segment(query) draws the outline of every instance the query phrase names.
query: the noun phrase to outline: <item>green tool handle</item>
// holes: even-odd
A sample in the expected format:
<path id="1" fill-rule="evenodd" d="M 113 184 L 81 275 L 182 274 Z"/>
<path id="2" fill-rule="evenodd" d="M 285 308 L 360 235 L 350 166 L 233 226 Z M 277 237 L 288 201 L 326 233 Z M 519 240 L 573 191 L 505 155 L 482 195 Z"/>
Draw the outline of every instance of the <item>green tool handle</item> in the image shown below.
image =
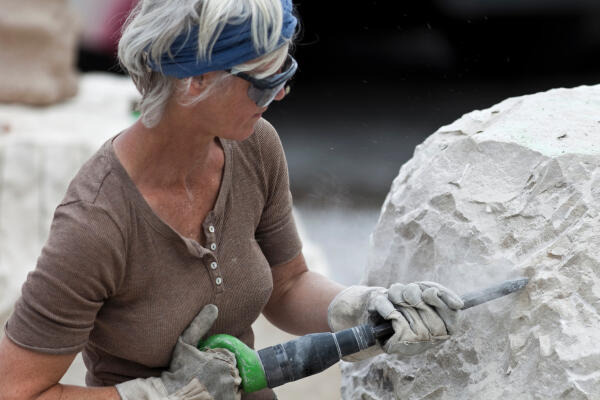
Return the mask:
<path id="1" fill-rule="evenodd" d="M 216 334 L 199 343 L 198 348 L 202 350 L 218 348 L 223 348 L 229 350 L 236 356 L 237 368 L 242 379 L 241 387 L 244 392 L 250 393 L 267 387 L 267 380 L 260 360 L 258 356 L 257 352 L 235 337 L 225 334 Z"/>

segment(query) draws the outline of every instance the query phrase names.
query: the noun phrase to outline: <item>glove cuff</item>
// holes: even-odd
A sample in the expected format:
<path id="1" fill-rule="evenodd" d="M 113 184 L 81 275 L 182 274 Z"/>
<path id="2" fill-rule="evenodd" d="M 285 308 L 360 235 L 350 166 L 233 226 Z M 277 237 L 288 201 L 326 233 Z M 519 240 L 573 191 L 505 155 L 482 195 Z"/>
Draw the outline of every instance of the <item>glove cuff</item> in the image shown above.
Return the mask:
<path id="1" fill-rule="evenodd" d="M 386 293 L 386 289 L 379 287 L 372 287 L 356 285 L 345 289 L 334 298 L 329 305 L 328 310 L 328 324 L 331 330 L 335 332 L 368 322 L 368 316 L 369 298 L 377 292 Z"/>
<path id="2" fill-rule="evenodd" d="M 206 387 L 199 382 L 197 378 L 194 378 L 186 385 L 170 395 L 168 395 L 167 391 L 161 379 L 153 377 L 144 379 L 140 378 L 116 385 L 116 388 L 122 400 L 207 400 L 212 398 Z"/>
<path id="3" fill-rule="evenodd" d="M 167 400 L 213 400 L 212 396 L 207 389 L 197 378 L 193 378 L 187 385 L 181 388 L 167 398 Z"/>
<path id="4" fill-rule="evenodd" d="M 122 400 L 164 400 L 168 394 L 166 389 L 160 378 L 139 378 L 133 380 L 127 381 L 116 385 L 116 388 Z"/>

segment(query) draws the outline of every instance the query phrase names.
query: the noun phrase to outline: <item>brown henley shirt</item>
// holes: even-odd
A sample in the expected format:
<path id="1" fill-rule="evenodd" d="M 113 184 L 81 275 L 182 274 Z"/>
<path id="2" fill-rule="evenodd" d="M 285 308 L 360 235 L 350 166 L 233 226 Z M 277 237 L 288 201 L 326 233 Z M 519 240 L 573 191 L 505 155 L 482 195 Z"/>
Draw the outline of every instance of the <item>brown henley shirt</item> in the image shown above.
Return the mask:
<path id="1" fill-rule="evenodd" d="M 223 177 L 214 209 L 208 214 L 202 226 L 207 243 L 200 243 L 181 236 L 153 212 L 117 158 L 110 140 L 84 165 L 72 181 L 62 202 L 56 209 L 49 236 L 34 270 L 28 277 L 14 311 L 6 326 L 6 334 L 20 346 L 44 353 L 63 354 L 82 351 L 87 370 L 86 383 L 91 386 L 110 385 L 140 377 L 158 376 L 168 366 L 177 338 L 205 304 L 214 303 L 219 309 L 219 316 L 209 335 L 222 332 L 235 336 L 252 347 L 254 340 L 251 325 L 257 318 L 271 295 L 273 283 L 270 268 L 288 262 L 301 252 L 301 243 L 293 220 L 286 161 L 277 133 L 267 121 L 259 120 L 253 135 L 241 142 L 220 139 L 225 155 Z"/>

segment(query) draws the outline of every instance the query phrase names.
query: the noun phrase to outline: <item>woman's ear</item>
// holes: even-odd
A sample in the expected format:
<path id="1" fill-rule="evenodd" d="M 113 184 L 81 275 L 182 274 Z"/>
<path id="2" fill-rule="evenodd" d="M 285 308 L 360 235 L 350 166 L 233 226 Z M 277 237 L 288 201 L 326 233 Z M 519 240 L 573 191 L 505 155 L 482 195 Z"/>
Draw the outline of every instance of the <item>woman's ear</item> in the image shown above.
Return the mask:
<path id="1" fill-rule="evenodd" d="M 193 95 L 197 95 L 201 93 L 206 89 L 207 83 L 206 74 L 202 74 L 204 75 L 195 76 L 191 78 L 191 81 L 189 89 L 189 93 Z"/>
<path id="2" fill-rule="evenodd" d="M 205 73 L 201 75 L 192 77 L 188 93 L 194 96 L 199 95 L 209 88 L 219 77 L 221 73 L 220 71 L 211 71 Z"/>

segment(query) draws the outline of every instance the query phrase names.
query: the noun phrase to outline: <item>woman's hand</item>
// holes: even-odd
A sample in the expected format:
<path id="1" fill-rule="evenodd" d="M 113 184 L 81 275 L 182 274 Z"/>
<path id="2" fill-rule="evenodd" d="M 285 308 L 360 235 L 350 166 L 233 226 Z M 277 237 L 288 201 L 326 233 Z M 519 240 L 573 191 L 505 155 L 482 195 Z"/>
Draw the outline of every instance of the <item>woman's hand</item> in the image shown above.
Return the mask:
<path id="1" fill-rule="evenodd" d="M 457 316 L 456 311 L 463 307 L 463 303 L 459 296 L 443 286 L 433 282 L 418 282 L 405 285 L 398 283 L 394 284 L 388 289 L 380 287 L 351 286 L 336 296 L 329 306 L 328 313 L 329 326 L 334 332 L 362 324 L 373 323 L 376 316 L 391 321 L 395 333 L 383 346 L 384 352 L 407 356 L 417 354 L 444 341 L 454 332 Z M 344 358 L 345 361 L 357 361 L 372 357 L 382 352 L 381 348 L 375 346 Z"/>
<path id="2" fill-rule="evenodd" d="M 210 349 L 206 351 L 201 351 L 196 347 L 199 341 L 209 330 L 217 318 L 218 310 L 215 305 L 210 304 L 205 306 L 179 338 L 174 350 L 169 370 L 162 373 L 160 377 L 156 378 L 137 379 L 119 384 L 116 387 L 123 400 L 165 400 L 186 400 L 237 399 L 241 398 L 240 389 L 241 379 L 237 370 L 235 356 L 226 349 Z"/>

